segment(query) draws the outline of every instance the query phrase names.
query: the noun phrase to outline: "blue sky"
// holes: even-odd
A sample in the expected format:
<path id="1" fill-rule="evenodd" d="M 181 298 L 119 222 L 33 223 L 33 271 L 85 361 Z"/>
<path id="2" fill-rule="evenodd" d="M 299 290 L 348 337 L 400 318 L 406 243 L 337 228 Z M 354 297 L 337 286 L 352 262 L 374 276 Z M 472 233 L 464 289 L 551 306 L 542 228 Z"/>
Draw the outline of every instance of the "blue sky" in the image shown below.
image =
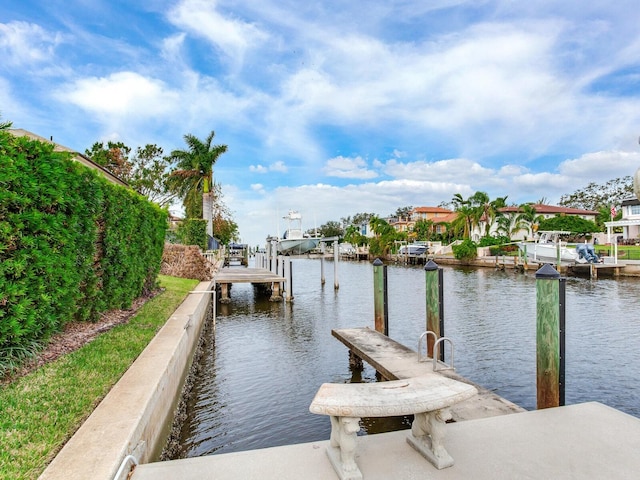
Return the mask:
<path id="1" fill-rule="evenodd" d="M 385 216 L 399 207 L 437 205 L 458 193 L 466 197 L 479 190 L 515 203 L 545 199 L 552 203 L 588 184 L 633 174 L 640 165 L 640 12 L 635 1 L 466 1 L 371 0 L 366 2 L 267 0 L 149 0 L 142 2 L 95 0 L 4 0 L 0 13 L 0 113 L 2 119 L 82 152 L 98 140 L 118 140 L 134 148 L 153 142 L 168 151 L 185 146 L 182 136 L 187 132 L 203 138 L 214 129 L 216 142 L 229 146 L 214 170 L 244 242 L 262 245 L 267 234 L 281 233 L 286 226 L 279 219 L 290 209 L 301 210 L 305 229 L 363 211 Z"/>

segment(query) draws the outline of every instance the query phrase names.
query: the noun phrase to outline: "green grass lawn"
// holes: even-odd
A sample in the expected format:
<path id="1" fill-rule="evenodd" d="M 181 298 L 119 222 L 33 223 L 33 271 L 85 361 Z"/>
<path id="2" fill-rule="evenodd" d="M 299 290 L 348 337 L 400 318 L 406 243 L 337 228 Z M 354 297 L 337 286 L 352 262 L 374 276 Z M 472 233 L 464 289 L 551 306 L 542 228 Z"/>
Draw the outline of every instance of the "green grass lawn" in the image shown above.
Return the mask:
<path id="1" fill-rule="evenodd" d="M 120 325 L 101 335 L 78 350 L 40 368 L 10 384 L 0 387 L 0 479 L 30 479 L 38 477 L 66 441 L 77 429 L 133 362 L 184 299 L 188 292 L 198 284 L 197 280 L 160 276 L 160 284 L 167 290 L 146 303 L 128 323 Z"/>
<path id="2" fill-rule="evenodd" d="M 640 260 L 640 246 L 618 245 L 618 260 Z M 595 248 L 596 253 L 600 256 L 613 256 L 613 246 L 605 245 L 596 245 Z"/>

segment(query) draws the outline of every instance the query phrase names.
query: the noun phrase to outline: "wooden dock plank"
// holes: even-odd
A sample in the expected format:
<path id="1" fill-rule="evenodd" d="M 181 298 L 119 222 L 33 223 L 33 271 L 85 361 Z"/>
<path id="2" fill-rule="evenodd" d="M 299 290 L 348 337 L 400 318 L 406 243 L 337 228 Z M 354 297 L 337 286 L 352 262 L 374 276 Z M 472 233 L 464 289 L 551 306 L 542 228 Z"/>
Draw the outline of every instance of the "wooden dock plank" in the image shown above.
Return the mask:
<path id="1" fill-rule="evenodd" d="M 359 357 L 371 365 L 387 380 L 394 380 L 423 375 L 442 375 L 475 386 L 479 394 L 452 407 L 451 412 L 455 421 L 489 417 L 525 411 L 523 408 L 485 388 L 459 375 L 452 370 L 433 372 L 433 361 L 418 362 L 417 352 L 368 327 L 362 328 L 338 329 L 332 330 L 332 335 L 339 340 Z"/>
<path id="2" fill-rule="evenodd" d="M 238 283 L 268 283 L 275 282 L 282 283 L 285 281 L 284 277 L 278 275 L 268 270 L 260 268 L 246 268 L 242 267 L 234 268 L 226 267 L 219 270 L 214 277 L 214 281 L 219 284 Z"/>

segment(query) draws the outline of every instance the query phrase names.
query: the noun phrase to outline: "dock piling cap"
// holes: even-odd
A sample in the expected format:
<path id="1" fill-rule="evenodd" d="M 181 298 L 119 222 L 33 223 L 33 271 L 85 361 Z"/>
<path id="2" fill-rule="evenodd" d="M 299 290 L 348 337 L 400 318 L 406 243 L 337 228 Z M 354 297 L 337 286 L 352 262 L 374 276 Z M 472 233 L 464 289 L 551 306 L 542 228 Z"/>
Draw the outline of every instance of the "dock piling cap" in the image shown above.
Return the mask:
<path id="1" fill-rule="evenodd" d="M 431 258 L 427 263 L 424 268 L 425 271 L 431 271 L 436 270 L 439 268 L 436 262 L 434 262 Z"/>
<path id="2" fill-rule="evenodd" d="M 556 269 L 550 264 L 544 264 L 536 273 L 536 279 L 559 279 L 560 275 Z"/>
<path id="3" fill-rule="evenodd" d="M 376 258 L 373 263 L 373 266 L 379 266 L 383 265 L 383 263 L 380 258 Z"/>

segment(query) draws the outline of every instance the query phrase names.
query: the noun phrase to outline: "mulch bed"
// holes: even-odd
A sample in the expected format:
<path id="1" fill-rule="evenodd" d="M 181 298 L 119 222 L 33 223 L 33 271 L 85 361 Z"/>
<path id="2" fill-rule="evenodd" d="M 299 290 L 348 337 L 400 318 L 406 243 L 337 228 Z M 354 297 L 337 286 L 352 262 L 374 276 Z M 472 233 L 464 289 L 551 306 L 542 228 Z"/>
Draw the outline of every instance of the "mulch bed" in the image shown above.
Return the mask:
<path id="1" fill-rule="evenodd" d="M 54 335 L 43 350 L 35 357 L 19 369 L 6 376 L 0 380 L 0 385 L 6 385 L 44 365 L 55 360 L 64 355 L 79 349 L 102 333 L 108 331 L 118 325 L 125 323 L 149 300 L 162 292 L 161 288 L 134 300 L 130 309 L 122 310 L 113 310 L 103 313 L 96 322 L 71 322 L 66 324 L 61 332 Z"/>

